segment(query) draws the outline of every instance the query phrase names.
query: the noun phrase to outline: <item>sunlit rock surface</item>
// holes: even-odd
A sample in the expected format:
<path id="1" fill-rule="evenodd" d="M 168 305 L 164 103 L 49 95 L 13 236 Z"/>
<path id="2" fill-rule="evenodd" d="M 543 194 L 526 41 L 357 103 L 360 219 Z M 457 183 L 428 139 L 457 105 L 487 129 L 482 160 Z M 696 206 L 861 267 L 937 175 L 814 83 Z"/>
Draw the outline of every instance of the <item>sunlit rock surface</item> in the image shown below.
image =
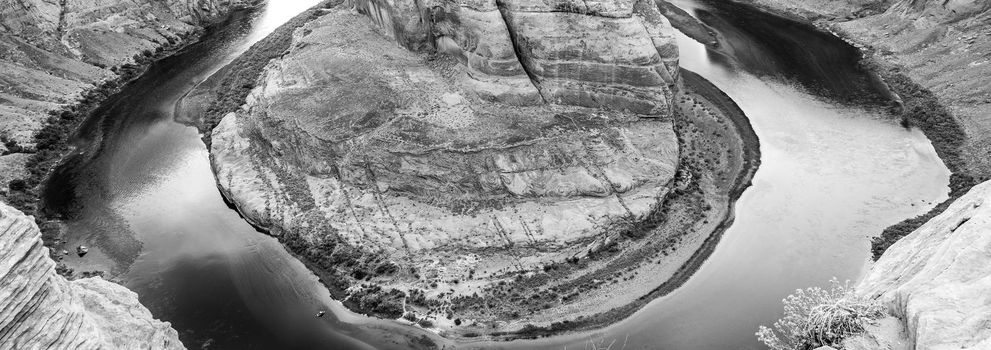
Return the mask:
<path id="1" fill-rule="evenodd" d="M 652 287 L 558 296 L 548 288 L 571 291 L 585 284 L 598 286 L 628 264 L 588 261 L 588 256 L 620 247 L 615 243 L 660 211 L 673 186 L 679 161 L 679 145 L 673 129 L 671 106 L 679 85 L 673 30 L 654 7 L 616 1 L 581 4 L 593 8 L 564 11 L 550 4 L 359 2 L 352 8 L 337 8 L 296 30 L 291 49 L 268 66 L 240 112 L 228 114 L 212 132 L 211 157 L 220 187 L 249 221 L 269 229 L 304 258 L 330 270 L 325 282 L 348 291 L 348 304 L 357 310 L 395 319 L 408 312 L 415 317 L 429 316 L 432 326 L 444 329 L 461 326 L 483 331 L 518 330 L 530 322 L 542 324 L 600 313 L 625 305 L 649 292 Z M 555 308 L 538 300 L 461 310 L 452 320 L 451 302 L 470 297 L 485 305 L 484 294 L 494 287 L 580 260 L 587 261 L 574 274 L 537 283 L 523 293 L 534 293 L 541 287 Z"/>
<path id="2" fill-rule="evenodd" d="M 140 304 L 136 294 L 121 286 L 96 277 L 69 281 L 56 274 L 55 266 L 41 240 L 41 234 L 33 219 L 0 202 L 0 297 L 0 348 L 7 349 L 183 349 L 176 332 L 168 323 L 155 320 L 149 311 Z"/>
<path id="3" fill-rule="evenodd" d="M 969 193 L 957 200 L 943 213 L 891 246 L 876 263 L 858 287 L 858 292 L 881 301 L 892 315 L 902 320 L 904 341 L 898 339 L 898 331 L 875 329 L 873 333 L 884 332 L 888 334 L 873 334 L 867 338 L 875 337 L 885 344 L 904 345 L 906 349 L 991 349 L 991 256 L 991 181 L 972 188 Z M 891 345 L 880 347 L 875 343 L 858 339 L 856 349 L 901 348 Z"/>
<path id="4" fill-rule="evenodd" d="M 387 3 L 373 0 L 355 0 L 352 5 L 370 17 L 391 36 L 408 48 L 415 50 L 434 48 L 441 52 L 459 56 L 467 66 L 476 91 L 484 98 L 526 105 L 543 102 L 601 108 L 645 114 L 670 114 L 670 101 L 674 93 L 678 72 L 678 53 L 671 26 L 651 1 L 611 0 L 589 2 L 524 0 L 484 0 L 461 2 L 437 0 L 420 2 L 406 0 Z"/>

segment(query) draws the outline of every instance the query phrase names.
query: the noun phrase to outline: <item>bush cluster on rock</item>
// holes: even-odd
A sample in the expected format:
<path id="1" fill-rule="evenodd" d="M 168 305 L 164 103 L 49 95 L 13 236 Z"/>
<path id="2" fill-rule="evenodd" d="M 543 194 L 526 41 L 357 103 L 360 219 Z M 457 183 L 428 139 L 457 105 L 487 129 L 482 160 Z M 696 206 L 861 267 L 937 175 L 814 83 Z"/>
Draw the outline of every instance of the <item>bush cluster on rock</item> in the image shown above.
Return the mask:
<path id="1" fill-rule="evenodd" d="M 798 290 L 784 299 L 784 316 L 773 324 L 772 327 L 761 326 L 756 334 L 757 338 L 773 350 L 798 350 L 813 349 L 823 346 L 836 346 L 848 337 L 863 333 L 867 324 L 883 316 L 883 309 L 878 303 L 858 296 L 849 284 L 842 284 L 834 278 L 829 289 L 814 287 Z"/>

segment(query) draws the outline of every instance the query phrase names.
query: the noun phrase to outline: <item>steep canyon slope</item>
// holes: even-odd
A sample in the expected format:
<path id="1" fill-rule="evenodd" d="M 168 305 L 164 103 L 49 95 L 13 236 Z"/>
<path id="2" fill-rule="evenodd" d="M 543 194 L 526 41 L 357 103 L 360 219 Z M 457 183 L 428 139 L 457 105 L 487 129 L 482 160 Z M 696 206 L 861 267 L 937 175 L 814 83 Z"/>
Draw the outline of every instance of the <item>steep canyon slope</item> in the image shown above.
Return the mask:
<path id="1" fill-rule="evenodd" d="M 683 90 L 673 29 L 651 1 L 614 0 L 570 2 L 484 1 L 358 1 L 333 8 L 295 30 L 289 50 L 267 65 L 243 107 L 225 116 L 212 131 L 211 158 L 220 188 L 249 221 L 273 233 L 311 264 L 354 310 L 391 318 L 403 318 L 457 337 L 498 336 L 517 331 L 530 336 L 541 330 L 565 330 L 575 324 L 601 325 L 631 312 L 669 280 L 731 215 L 728 204 L 739 180 L 747 184 L 754 164 L 745 160 L 738 130 L 708 100 Z"/>
<path id="2" fill-rule="evenodd" d="M 817 23 L 832 30 L 842 37 L 869 51 L 871 64 L 887 79 L 895 92 L 901 94 L 905 102 L 903 113 L 912 123 L 921 127 L 933 141 L 941 157 L 956 174 L 975 178 L 978 182 L 991 179 L 991 86 L 985 82 L 991 71 L 991 39 L 991 2 L 977 0 L 941 1 L 879 0 L 804 1 L 786 0 L 740 0 L 780 14 L 800 17 Z"/>
<path id="3" fill-rule="evenodd" d="M 239 0 L 175 0 L 161 1 L 139 0 L 70 0 L 60 1 L 38 0 L 1 0 L 0 5 L 0 135 L 4 144 L 0 165 L 4 169 L 0 177 L 5 192 L 8 181 L 26 176 L 22 170 L 29 157 L 24 153 L 34 151 L 36 141 L 46 142 L 45 138 L 36 139 L 35 135 L 48 121 L 51 112 L 81 103 L 96 102 L 100 95 L 91 93 L 134 68 L 135 61 L 145 60 L 162 50 L 175 47 L 185 42 L 209 21 L 229 13 L 231 9 L 246 3 Z M 65 135 L 49 135 L 50 139 Z"/>

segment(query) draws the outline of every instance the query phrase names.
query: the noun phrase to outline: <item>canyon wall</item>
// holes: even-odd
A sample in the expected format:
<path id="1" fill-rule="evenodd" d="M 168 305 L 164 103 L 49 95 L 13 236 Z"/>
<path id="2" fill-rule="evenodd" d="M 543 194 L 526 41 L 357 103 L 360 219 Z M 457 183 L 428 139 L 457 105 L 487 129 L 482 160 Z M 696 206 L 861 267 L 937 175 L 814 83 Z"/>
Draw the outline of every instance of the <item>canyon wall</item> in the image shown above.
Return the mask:
<path id="1" fill-rule="evenodd" d="M 631 0 L 569 1 L 512 0 L 448 1 L 402 1 L 354 0 L 351 5 L 366 14 L 407 48 L 414 50 L 434 50 L 459 57 L 467 66 L 476 91 L 499 101 L 526 105 L 550 103 L 628 111 L 640 114 L 670 114 L 670 101 L 674 92 L 678 74 L 678 53 L 669 24 L 652 2 Z"/>
<path id="2" fill-rule="evenodd" d="M 904 113 L 931 120 L 912 121 L 917 125 L 928 125 L 927 135 L 932 139 L 941 157 L 955 173 L 974 177 L 979 181 L 991 180 L 991 85 L 985 82 L 991 72 L 991 2 L 978 0 L 927 1 L 911 0 L 868 1 L 854 0 L 738 0 L 781 14 L 791 15 L 814 21 L 861 47 L 869 48 L 882 73 L 907 100 L 918 100 L 922 103 L 906 105 Z M 931 92 L 952 116 L 944 117 L 939 112 L 942 108 L 925 101 L 926 92 L 898 81 L 900 75 Z M 958 128 L 966 136 L 960 139 Z"/>
<path id="3" fill-rule="evenodd" d="M 163 47 L 174 47 L 184 42 L 207 22 L 226 14 L 234 7 L 243 5 L 241 0 L 171 0 L 163 1 L 141 0 L 0 0 L 0 131 L 5 145 L 0 147 L 4 156 L 0 157 L 0 182 L 4 191 L 9 180 L 21 177 L 27 157 L 19 152 L 30 151 L 35 143 L 34 136 L 49 116 L 49 112 L 77 103 L 84 91 L 95 89 L 105 81 L 118 77 L 119 67 L 134 63 L 134 55 L 150 56 Z"/>
<path id="4" fill-rule="evenodd" d="M 176 331 L 171 328 L 169 323 L 155 320 L 149 311 L 140 304 L 136 294 L 119 285 L 104 280 L 98 277 L 69 281 L 55 273 L 55 264 L 49 257 L 48 249 L 43 246 L 39 229 L 32 218 L 0 202 L 0 297 L 0 348 L 7 349 L 183 349 Z"/>
<path id="5" fill-rule="evenodd" d="M 965 136 L 961 139 L 956 132 L 951 132 L 956 126 L 938 120 L 935 106 L 922 104 L 906 105 L 906 113 L 927 116 L 937 122 L 926 132 L 936 145 L 946 144 L 948 150 L 939 153 L 950 168 L 959 174 L 972 176 L 980 181 L 991 179 L 991 84 L 987 84 L 987 79 L 991 74 L 991 2 L 978 0 L 926 1 L 893 1 L 887 10 L 879 14 L 832 24 L 839 34 L 860 44 L 874 49 L 874 59 L 881 63 L 882 68 L 907 77 L 931 92 L 946 109 Z M 900 94 L 909 95 L 908 99 L 921 93 L 901 88 Z"/>
<path id="6" fill-rule="evenodd" d="M 179 47 L 210 21 L 221 18 L 243 2 L 235 0 L 132 0 L 0 0 L 0 144 L 0 192 L 7 193 L 10 180 L 30 178 L 39 182 L 44 174 L 28 174 L 25 166 L 32 159 L 36 141 L 63 142 L 68 136 L 70 126 L 61 131 L 35 136 L 52 117 L 51 112 L 82 103 L 95 104 L 102 95 L 113 91 L 102 85 L 127 74 L 135 74 L 138 61 L 147 62 L 161 50 Z M 168 324 L 154 320 L 149 311 L 139 304 L 137 296 L 123 287 L 97 278 L 68 281 L 55 273 L 55 266 L 33 220 L 5 204 L 0 204 L 0 327 L 0 348 L 111 349 L 182 349 L 177 334 Z M 46 149 L 42 161 L 56 161 L 60 154 Z M 98 91 L 95 95 L 85 95 L 87 91 Z"/>

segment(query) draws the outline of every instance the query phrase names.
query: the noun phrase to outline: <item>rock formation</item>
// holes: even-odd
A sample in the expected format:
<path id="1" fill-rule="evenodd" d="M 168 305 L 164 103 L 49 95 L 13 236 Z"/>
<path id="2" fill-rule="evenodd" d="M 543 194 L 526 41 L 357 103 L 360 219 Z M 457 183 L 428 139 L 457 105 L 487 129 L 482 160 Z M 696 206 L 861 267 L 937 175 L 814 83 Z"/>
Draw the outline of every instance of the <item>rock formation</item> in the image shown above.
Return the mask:
<path id="1" fill-rule="evenodd" d="M 521 105 L 549 103 L 624 110 L 641 114 L 670 114 L 669 105 L 678 76 L 677 47 L 669 24 L 652 2 L 631 0 L 605 0 L 589 2 L 567 1 L 507 0 L 400 2 L 386 2 L 371 0 L 357 0 L 352 4 L 361 12 L 366 13 L 408 49 L 419 50 L 434 48 L 441 52 L 458 56 L 467 65 L 474 89 L 484 98 Z"/>
<path id="2" fill-rule="evenodd" d="M 627 314 L 679 269 L 728 215 L 728 189 L 743 167 L 740 142 L 730 124 L 682 93 L 673 30 L 651 1 L 481 1 L 360 1 L 331 10 L 296 30 L 290 50 L 268 65 L 242 109 L 225 116 L 212 132 L 211 158 L 221 189 L 249 221 L 269 230 L 313 266 L 353 309 L 386 317 L 420 320 L 455 337 L 526 330 L 618 310 L 611 317 Z M 734 152 L 715 146 L 684 153 L 674 132 L 674 115 L 678 100 L 684 109 L 710 120 L 688 135 L 721 135 L 733 140 L 725 143 L 698 140 L 698 144 L 730 144 Z M 692 170 L 678 173 L 685 155 L 718 155 L 705 164 L 724 166 L 718 175 Z M 691 248 L 673 253 L 682 244 Z"/>
<path id="3" fill-rule="evenodd" d="M 890 346 L 894 349 L 982 349 L 991 348 L 991 285 L 991 182 L 984 182 L 954 202 L 948 209 L 890 247 L 859 284 L 857 292 L 882 302 L 894 317 L 900 319 L 907 339 L 900 339 L 897 327 L 875 327 L 873 332 L 865 337 L 850 340 L 847 349 L 881 349 Z M 899 324 L 886 319 L 881 325 L 889 323 Z"/>
<path id="4" fill-rule="evenodd" d="M 69 281 L 56 274 L 54 262 L 49 258 L 48 249 L 43 246 L 39 229 L 31 218 L 0 202 L 0 297 L 0 348 L 7 349 L 183 349 L 176 332 L 168 323 L 155 320 L 149 311 L 138 302 L 137 295 L 123 287 L 97 277 Z"/>
<path id="5" fill-rule="evenodd" d="M 40 181 L 43 174 L 27 174 L 24 167 L 32 158 L 31 152 L 35 145 L 35 135 L 50 118 L 49 113 L 81 102 L 84 92 L 95 90 L 105 82 L 116 79 L 127 70 L 134 71 L 135 57 L 150 57 L 164 48 L 178 47 L 210 20 L 218 18 L 241 4 L 236 0 L 175 0 L 159 1 L 137 0 L 0 0 L 0 140 L 4 144 L 0 158 L 0 183 L 6 196 L 9 181 L 33 176 L 33 182 Z M 32 219 L 4 204 L 0 204 L 0 335 L 0 348 L 27 349 L 51 348 L 56 349 L 182 349 L 177 334 L 168 324 L 154 320 L 149 311 L 140 305 L 135 294 L 118 285 L 96 278 L 67 281 L 55 273 L 55 262 L 51 260 Z M 63 140 L 67 134 L 51 133 L 43 136 L 49 140 Z M 49 150 L 45 160 L 55 162 L 60 155 Z M 24 191 L 27 181 L 8 188 Z M 99 102 L 91 98 L 87 102 Z"/>

